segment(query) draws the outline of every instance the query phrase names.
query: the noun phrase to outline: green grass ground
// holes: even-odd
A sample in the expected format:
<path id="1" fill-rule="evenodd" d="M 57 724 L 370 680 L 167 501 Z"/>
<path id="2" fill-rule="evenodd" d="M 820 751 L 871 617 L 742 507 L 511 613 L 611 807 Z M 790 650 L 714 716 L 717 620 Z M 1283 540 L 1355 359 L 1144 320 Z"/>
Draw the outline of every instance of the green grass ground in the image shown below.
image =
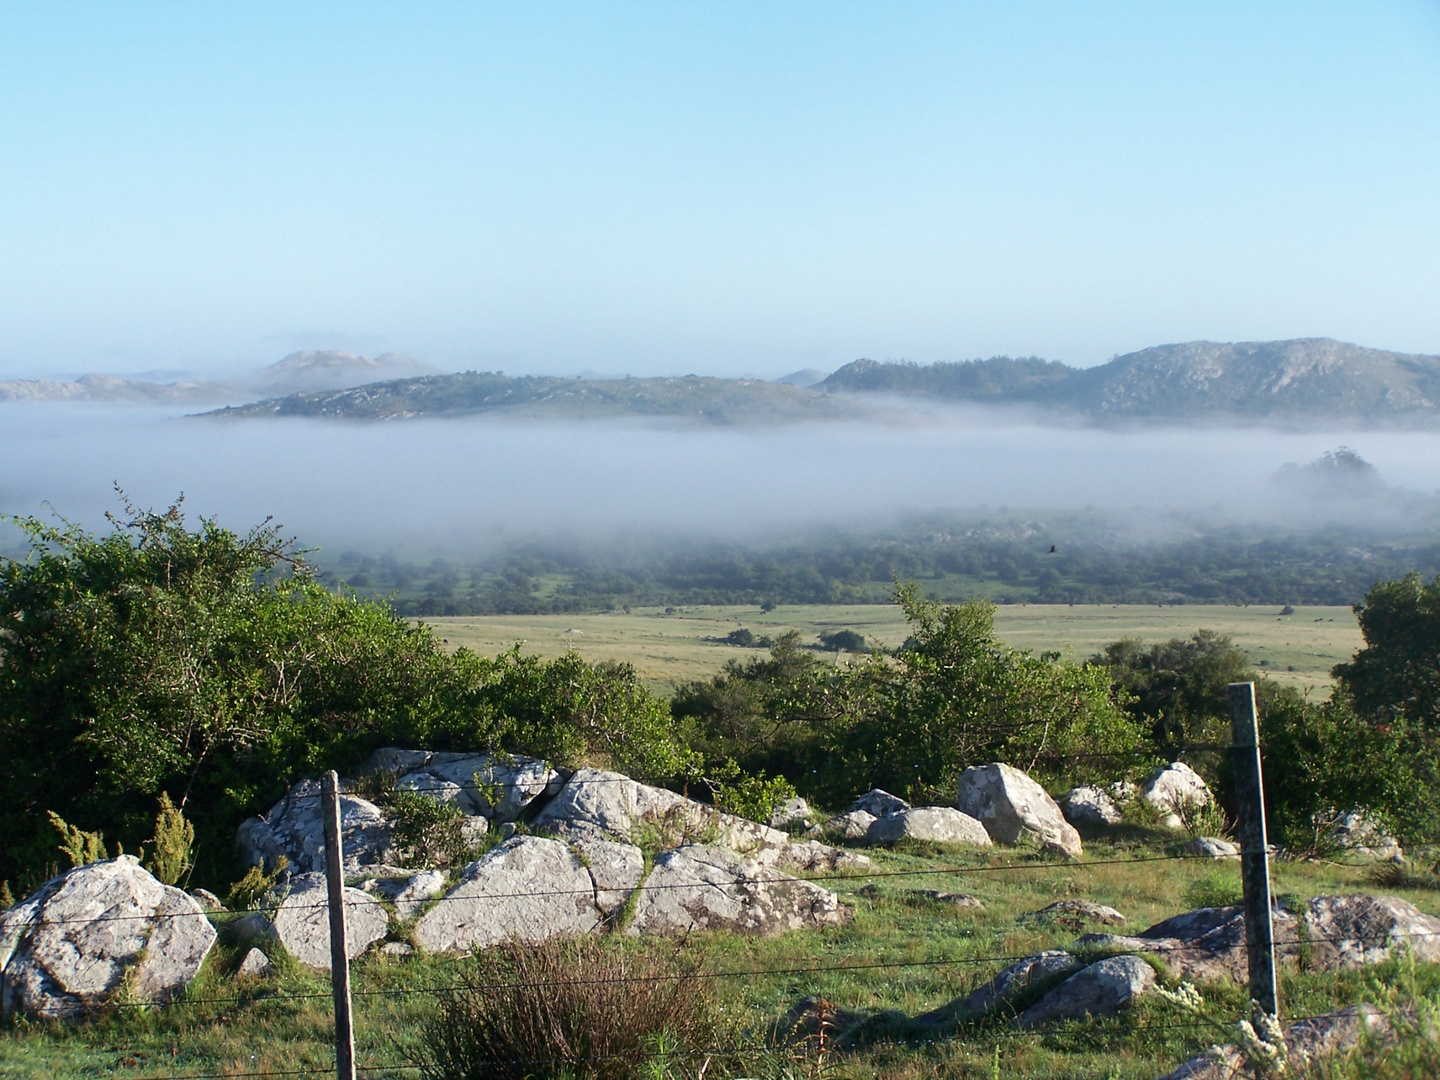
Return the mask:
<path id="1" fill-rule="evenodd" d="M 989 979 L 1010 958 L 1071 942 L 1081 928 L 1026 919 L 1025 915 L 1061 898 L 1083 898 L 1115 906 L 1137 930 L 1167 915 L 1238 896 L 1238 868 L 1208 861 L 1137 861 L 1172 851 L 1174 843 L 1136 835 L 1089 841 L 1083 861 L 1054 867 L 1021 850 L 923 849 L 875 853 L 877 874 L 828 879 L 857 913 L 851 925 L 823 932 L 799 931 L 764 940 L 730 934 L 694 934 L 683 948 L 704 950 L 711 971 L 760 972 L 717 980 L 737 1043 L 753 1047 L 765 1025 L 798 998 L 817 993 L 842 1009 L 912 1015 L 945 1003 Z M 219 946 L 185 1002 L 165 1009 L 125 1010 L 86 1025 L 19 1024 L 0 1030 L 0 1075 L 18 1080 L 267 1075 L 332 1066 L 328 977 L 287 964 L 272 978 L 242 981 L 231 975 L 240 950 Z M 1165 1001 L 1148 997 L 1127 1015 L 1040 1034 L 1018 1034 L 1005 1023 L 993 1022 L 937 1033 L 923 1044 L 883 1045 L 835 1057 L 819 1070 L 797 1064 L 789 1075 L 924 1080 L 943 1077 L 1152 1078 L 1226 1035 Z M 466 960 L 422 957 L 395 960 L 369 954 L 353 964 L 359 1066 L 367 1077 L 415 1077 L 404 1067 L 417 1049 L 418 1028 L 436 1007 L 426 989 L 454 983 Z M 1285 973 L 1282 1008 L 1290 1017 L 1320 1012 L 1362 1000 L 1409 999 L 1440 994 L 1440 971 L 1394 963 L 1362 971 L 1335 974 Z M 1373 891 L 1359 868 L 1322 863 L 1280 862 L 1273 867 L 1276 893 L 1299 900 L 1323 893 Z M 782 1077 L 781 1062 L 774 1052 L 718 1058 L 707 1076 Z M 1230 1026 L 1246 1009 L 1242 989 L 1229 985 L 1205 988 L 1208 1020 Z M 984 902 L 984 910 L 958 909 L 916 895 L 926 888 L 972 893 Z M 1398 892 L 1425 910 L 1440 914 L 1440 893 Z M 613 937 L 608 944 L 616 949 L 673 948 L 667 944 Z M 903 1024 L 879 1028 L 901 1035 Z"/>
<path id="2" fill-rule="evenodd" d="M 450 617 L 424 619 L 453 647 L 465 646 L 489 655 L 522 641 L 524 650 L 554 658 L 572 647 L 588 660 L 618 660 L 631 663 L 654 691 L 669 694 L 679 683 L 712 675 L 727 661 L 753 652 L 722 643 L 726 635 L 741 626 L 769 636 L 793 628 L 813 643 L 821 630 L 853 629 L 886 646 L 898 646 L 906 637 L 906 623 L 893 605 L 782 606 L 766 614 L 757 607 L 713 606 L 673 609 L 637 609 L 621 614 Z M 996 629 L 1002 641 L 1036 651 L 1055 650 L 1075 659 L 1085 659 L 1118 638 L 1129 636 L 1152 642 L 1190 634 L 1202 627 L 1231 635 L 1266 676 L 1325 698 L 1329 692 L 1331 667 L 1351 656 L 1362 643 L 1353 612 L 1347 607 L 1302 607 L 1283 617 L 1277 607 L 1085 605 L 1008 605 L 997 608 Z"/>

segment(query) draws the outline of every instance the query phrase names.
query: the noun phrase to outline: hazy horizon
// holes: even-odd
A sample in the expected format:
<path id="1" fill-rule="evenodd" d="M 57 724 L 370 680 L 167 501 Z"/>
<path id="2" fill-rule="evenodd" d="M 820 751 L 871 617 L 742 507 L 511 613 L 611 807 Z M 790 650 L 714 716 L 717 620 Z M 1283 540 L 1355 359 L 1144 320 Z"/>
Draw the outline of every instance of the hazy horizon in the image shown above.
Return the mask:
<path id="1" fill-rule="evenodd" d="M 484 417 L 372 424 L 296 419 L 221 422 L 184 417 L 184 410 L 129 406 L 11 403 L 0 406 L 0 458 L 10 465 L 0 484 L 0 514 L 49 516 L 52 511 L 95 532 L 104 528 L 103 513 L 118 510 L 114 481 L 140 506 L 163 508 L 183 491 L 190 516 L 213 516 L 239 532 L 271 516 L 306 545 L 341 545 L 374 552 L 391 547 L 464 554 L 526 537 L 647 535 L 760 542 L 812 528 L 886 529 L 910 515 L 1006 507 L 1036 512 L 1073 512 L 1089 507 L 1127 519 L 1137 536 L 1176 528 L 1172 515 L 1201 514 L 1217 528 L 1229 523 L 1315 528 L 1355 507 L 1278 499 L 1271 478 L 1283 464 L 1309 462 L 1343 444 L 1359 451 L 1391 488 L 1440 495 L 1440 433 L 1184 426 L 1122 430 L 1044 425 L 1009 411 L 932 409 L 927 424 L 814 423 L 761 428 L 707 428 L 635 421 L 520 422 Z M 1392 510 L 1370 507 L 1368 523 L 1375 533 L 1426 526 Z"/>

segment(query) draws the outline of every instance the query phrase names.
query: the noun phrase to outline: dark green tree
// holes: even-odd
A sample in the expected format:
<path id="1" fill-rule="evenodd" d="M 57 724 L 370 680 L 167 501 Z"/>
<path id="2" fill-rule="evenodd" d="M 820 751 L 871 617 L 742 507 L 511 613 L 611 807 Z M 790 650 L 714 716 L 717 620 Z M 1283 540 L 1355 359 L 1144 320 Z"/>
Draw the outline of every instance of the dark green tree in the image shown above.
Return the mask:
<path id="1" fill-rule="evenodd" d="M 1417 572 L 1398 580 L 1376 583 L 1355 609 L 1365 644 L 1348 662 L 1337 665 L 1332 672 L 1359 715 L 1375 723 L 1383 724 L 1403 720 L 1415 733 L 1430 742 L 1440 737 L 1440 576 L 1425 585 Z"/>

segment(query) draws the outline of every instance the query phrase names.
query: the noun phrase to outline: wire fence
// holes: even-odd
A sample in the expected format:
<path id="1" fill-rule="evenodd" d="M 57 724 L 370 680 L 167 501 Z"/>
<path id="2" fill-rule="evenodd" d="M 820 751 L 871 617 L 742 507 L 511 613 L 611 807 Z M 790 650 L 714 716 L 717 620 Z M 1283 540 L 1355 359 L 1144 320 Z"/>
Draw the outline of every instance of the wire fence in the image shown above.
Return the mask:
<path id="1" fill-rule="evenodd" d="M 458 981 L 435 985 L 356 988 L 352 996 L 364 1000 L 439 998 L 456 993 L 647 983 L 691 979 L 713 982 L 775 978 L 815 978 L 835 974 L 1010 965 L 1035 955 L 1033 951 L 964 956 L 933 956 L 693 970 L 684 974 L 656 973 L 522 983 Z M 925 877 L 1018 874 L 1074 874 L 1104 867 L 1215 861 L 1208 854 L 1164 853 L 1093 859 L 1010 858 L 998 863 L 887 868 L 861 866 L 796 877 L 820 886 L 851 885 L 857 882 Z M 67 919 L 47 918 L 38 903 L 31 918 L 23 918 L 23 904 L 9 913 L 4 928 L 12 942 L 31 929 L 129 921 L 155 925 L 160 920 L 207 919 L 221 926 L 255 913 L 273 913 L 279 901 L 295 911 L 329 909 L 328 898 L 299 902 L 276 897 L 272 902 L 223 911 L 111 911 Z M 264 992 L 212 997 L 184 993 L 165 999 L 113 1001 L 108 1007 L 118 1010 L 177 1010 L 204 1007 L 237 1009 L 333 998 L 330 991 L 268 989 Z M 167 1074 L 132 1080 L 242 1080 L 246 1078 L 334 1074 L 334 1067 L 317 1067 Z M 594 888 L 486 891 L 478 895 L 485 901 L 554 899 L 594 897 Z M 784 1053 L 772 1038 L 744 1045 L 692 1052 L 709 1060 Z M 1082 1025 L 1053 1025 L 1039 1031 L 986 1028 L 983 1039 L 1053 1038 L 1087 1029 Z M 521 789 L 536 796 L 552 782 L 543 776 L 494 784 L 477 780 L 476 787 L 489 798 L 504 789 Z M 954 1035 L 864 1041 L 865 1048 L 912 1048 L 954 1041 Z M 1126 1029 L 1133 1033 L 1215 1028 L 1215 1019 L 1168 1023 L 1133 1023 Z M 563 779 L 564 785 L 643 784 L 643 780 L 616 774 L 572 775 Z M 693 890 L 704 881 L 654 882 L 643 880 L 622 891 L 637 895 L 658 891 Z M 386 1064 L 364 1063 L 355 1070 L 363 1074 L 414 1072 L 424 1068 L 412 1060 Z M 562 1065 L 595 1064 L 599 1059 L 569 1057 L 526 1059 L 495 1064 Z M 291 809 L 323 801 L 319 791 L 304 790 L 277 803 Z M 1153 757 L 1139 751 L 1068 755 L 1069 761 Z M 426 901 L 427 910 L 455 902 L 472 902 L 477 897 L 454 890 Z M 1304 945 L 1355 942 L 1355 933 L 1331 936 L 1306 935 Z M 1190 748 L 1196 751 L 1228 750 L 1232 748 L 1206 745 Z M 1440 937 L 1415 930 L 1407 938 Z"/>

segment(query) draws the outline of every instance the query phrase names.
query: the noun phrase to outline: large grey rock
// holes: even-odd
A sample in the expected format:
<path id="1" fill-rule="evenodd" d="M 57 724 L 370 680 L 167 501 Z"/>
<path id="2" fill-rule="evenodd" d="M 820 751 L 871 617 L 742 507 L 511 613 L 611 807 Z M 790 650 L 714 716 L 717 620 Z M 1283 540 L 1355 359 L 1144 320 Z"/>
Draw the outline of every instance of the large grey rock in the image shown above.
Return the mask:
<path id="1" fill-rule="evenodd" d="M 837 834 L 845 839 L 862 839 L 866 837 L 870 825 L 877 820 L 877 816 L 865 811 L 851 811 L 831 818 L 827 823 L 827 830 L 832 834 Z"/>
<path id="2" fill-rule="evenodd" d="M 860 796 L 849 806 L 849 811 L 867 813 L 875 817 L 882 817 L 911 808 L 910 803 L 879 788 L 874 788 Z"/>
<path id="3" fill-rule="evenodd" d="M 1081 838 L 1073 826 L 1066 821 L 1059 807 L 1040 785 L 1023 772 L 1002 762 L 966 768 L 959 779 L 957 798 L 958 809 L 980 821 L 994 841 L 1007 844 L 1031 842 L 1075 858 L 1081 853 Z"/>
<path id="4" fill-rule="evenodd" d="M 916 807 L 875 819 L 867 831 L 867 842 L 876 845 L 893 844 L 905 839 L 924 841 L 967 844 L 985 847 L 991 846 L 991 838 L 982 824 L 974 818 L 954 809 L 946 807 Z"/>
<path id="5" fill-rule="evenodd" d="M 780 830 L 731 815 L 667 790 L 646 785 L 615 772 L 586 768 L 576 770 L 561 790 L 536 816 L 533 822 L 535 829 L 546 829 L 568 837 L 592 835 L 628 842 L 645 840 L 659 849 L 697 842 L 717 842 L 740 852 L 752 852 L 789 843 L 790 837 Z"/>
<path id="6" fill-rule="evenodd" d="M 1181 828 L 1186 813 L 1212 804 L 1213 797 L 1203 779 L 1185 763 L 1177 761 L 1154 771 L 1141 786 L 1140 795 L 1144 801 L 1163 813 L 1162 824 L 1169 828 Z"/>
<path id="7" fill-rule="evenodd" d="M 133 999 L 148 1002 L 166 1002 L 193 980 L 217 936 L 200 905 L 182 890 L 162 884 L 141 867 L 132 855 L 76 868 L 49 881 L 0 918 L 0 1012 L 46 1018 L 75 1017 L 102 1006 L 122 989 Z"/>
<path id="8" fill-rule="evenodd" d="M 962 998 L 958 998 L 939 1008 L 916 1017 L 914 1022 L 926 1026 L 952 1026 L 956 1021 L 980 1017 L 1002 1006 L 1033 988 L 1038 988 L 1076 971 L 1082 965 L 1076 957 L 1062 950 L 1047 950 L 1012 963 L 987 982 Z"/>
<path id="9" fill-rule="evenodd" d="M 536 800 L 555 796 L 563 782 L 562 775 L 540 760 L 523 756 L 503 755 L 470 755 L 435 753 L 423 768 L 425 773 L 458 786 L 461 790 L 460 807 L 468 814 L 480 815 L 499 822 L 515 821 Z"/>
<path id="10" fill-rule="evenodd" d="M 249 819 L 240 826 L 237 837 L 243 858 L 247 865 L 263 864 L 267 869 L 273 869 L 280 854 L 288 859 L 293 872 L 298 874 L 324 872 L 325 845 L 320 783 L 309 779 L 298 782 L 264 817 Z M 392 820 L 374 804 L 357 796 L 342 794 L 340 798 L 342 851 L 347 872 L 356 871 L 364 865 L 384 862 L 390 853 Z"/>
<path id="11" fill-rule="evenodd" d="M 1072 788 L 1057 802 L 1066 820 L 1075 825 L 1104 826 L 1121 824 L 1123 820 L 1123 815 L 1111 794 L 1103 788 L 1093 785 L 1085 785 Z"/>
<path id="12" fill-rule="evenodd" d="M 425 772 L 414 772 L 401 777 L 395 783 L 396 791 L 416 792 L 443 804 L 456 806 L 464 809 L 467 802 L 464 790 L 460 785 Z"/>
<path id="13" fill-rule="evenodd" d="M 1310 969 L 1328 971 L 1380 963 L 1403 948 L 1423 962 L 1440 962 L 1440 920 L 1395 897 L 1361 895 L 1321 896 L 1311 900 L 1299 917 L 1305 922 L 1303 935 L 1296 915 L 1276 907 L 1272 914 L 1278 960 L 1285 965 L 1295 965 L 1304 952 Z M 1154 954 L 1163 959 L 1173 976 L 1186 979 L 1246 981 L 1248 974 L 1243 909 L 1237 906 L 1199 909 L 1163 921 L 1132 937 L 1111 935 L 1085 935 L 1076 943 L 1083 946 Z"/>
<path id="14" fill-rule="evenodd" d="M 429 952 L 454 952 L 493 945 L 511 938 L 534 943 L 559 935 L 588 933 L 599 926 L 603 915 L 596 903 L 596 882 L 580 858 L 560 840 L 533 836 L 514 836 L 472 863 L 456 886 L 417 921 L 413 931 L 414 944 Z"/>
<path id="15" fill-rule="evenodd" d="M 1363 895 L 1320 896 L 1313 899 L 1306 906 L 1304 917 L 1307 927 L 1312 967 L 1324 970 L 1356 968 L 1382 962 L 1401 950 L 1406 950 L 1418 960 L 1429 963 L 1440 962 L 1440 920 L 1420 911 L 1407 901 L 1395 897 Z"/>
<path id="16" fill-rule="evenodd" d="M 310 967 L 327 971 L 331 968 L 328 891 L 323 873 L 293 876 L 286 892 L 268 915 L 273 934 L 295 960 Z M 372 944 L 384 938 L 388 929 L 388 915 L 379 902 L 361 890 L 347 887 L 342 892 L 346 921 L 346 954 L 352 961 Z"/>
<path id="17" fill-rule="evenodd" d="M 1111 1015 L 1132 1004 L 1135 999 L 1152 989 L 1156 983 L 1155 971 L 1145 960 L 1137 956 L 1114 956 L 1087 966 L 1053 989 L 1021 1015 L 1016 1022 L 1020 1028 L 1031 1028 L 1056 1021 Z"/>
<path id="18" fill-rule="evenodd" d="M 851 916 L 851 910 L 841 905 L 837 896 L 812 883 L 798 880 L 720 846 L 689 845 L 658 855 L 650 875 L 639 893 L 627 934 L 669 935 L 707 929 L 724 929 L 766 935 L 810 927 L 845 924 Z"/>

